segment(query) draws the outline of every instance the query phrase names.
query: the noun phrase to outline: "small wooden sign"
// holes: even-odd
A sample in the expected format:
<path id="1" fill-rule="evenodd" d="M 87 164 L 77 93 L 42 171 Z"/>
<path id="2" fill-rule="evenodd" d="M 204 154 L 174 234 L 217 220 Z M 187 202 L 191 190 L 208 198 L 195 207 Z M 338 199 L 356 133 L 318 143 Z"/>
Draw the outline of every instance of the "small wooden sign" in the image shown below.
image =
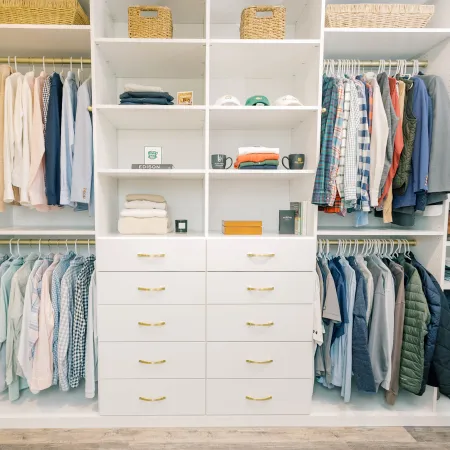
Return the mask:
<path id="1" fill-rule="evenodd" d="M 177 104 L 180 105 L 193 105 L 193 91 L 184 91 L 182 92 L 178 92 L 177 95 Z"/>

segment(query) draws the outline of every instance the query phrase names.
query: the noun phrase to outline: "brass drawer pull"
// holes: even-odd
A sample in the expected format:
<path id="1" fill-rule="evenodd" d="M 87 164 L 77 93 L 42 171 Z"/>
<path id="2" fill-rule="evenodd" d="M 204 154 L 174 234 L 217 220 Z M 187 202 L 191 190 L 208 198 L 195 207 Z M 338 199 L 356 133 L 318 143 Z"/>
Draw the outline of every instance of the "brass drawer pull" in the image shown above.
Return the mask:
<path id="1" fill-rule="evenodd" d="M 247 359 L 246 362 L 250 364 L 260 364 L 258 365 L 266 364 L 270 364 L 274 362 L 274 360 L 273 359 L 262 361 L 258 361 Z"/>
<path id="2" fill-rule="evenodd" d="M 157 398 L 153 398 L 139 397 L 139 400 L 147 402 L 157 402 L 161 401 L 166 400 L 166 396 L 164 396 Z"/>
<path id="3" fill-rule="evenodd" d="M 157 361 L 151 361 L 141 360 L 140 358 L 139 363 L 149 365 L 155 365 L 167 363 L 165 359 Z"/>
<path id="4" fill-rule="evenodd" d="M 138 253 L 137 255 L 138 257 L 153 258 L 160 258 L 165 257 L 165 253 L 154 254 Z"/>
<path id="5" fill-rule="evenodd" d="M 251 287 L 247 287 L 247 290 L 250 291 L 274 291 L 275 288 L 273 287 L 257 288 Z"/>
<path id="6" fill-rule="evenodd" d="M 267 258 L 275 257 L 275 253 L 264 253 L 260 254 L 256 253 L 247 253 L 247 256 L 250 257 L 269 257 Z"/>
<path id="7" fill-rule="evenodd" d="M 247 401 L 248 400 L 255 401 L 266 401 L 273 400 L 271 399 L 274 397 L 270 396 L 259 398 L 252 397 L 250 396 L 246 396 Z"/>
<path id="8" fill-rule="evenodd" d="M 166 289 L 166 287 L 162 286 L 164 287 L 153 288 L 137 287 L 138 291 L 151 292 L 156 292 L 165 291 Z"/>
<path id="9" fill-rule="evenodd" d="M 166 322 L 164 321 L 155 323 L 137 322 L 139 326 L 152 327 L 152 326 L 156 327 L 160 327 L 166 325 Z"/>
<path id="10" fill-rule="evenodd" d="M 274 326 L 274 322 L 272 320 L 271 322 L 263 323 L 246 322 L 247 326 L 256 327 L 269 327 Z"/>

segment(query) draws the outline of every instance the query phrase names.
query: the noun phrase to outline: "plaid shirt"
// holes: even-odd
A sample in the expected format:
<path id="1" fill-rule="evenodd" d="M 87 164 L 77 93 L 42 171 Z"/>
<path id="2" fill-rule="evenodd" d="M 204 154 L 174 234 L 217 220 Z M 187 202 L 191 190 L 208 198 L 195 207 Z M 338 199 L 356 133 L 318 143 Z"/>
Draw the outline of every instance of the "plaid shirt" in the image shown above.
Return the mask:
<path id="1" fill-rule="evenodd" d="M 75 257 L 75 253 L 73 251 L 69 251 L 68 253 L 62 256 L 52 275 L 51 298 L 52 305 L 54 316 L 54 325 L 52 346 L 53 360 L 53 385 L 57 385 L 58 381 L 58 348 L 59 326 L 60 309 L 61 287 L 61 281 L 70 264 L 70 261 Z"/>
<path id="2" fill-rule="evenodd" d="M 81 271 L 85 261 L 84 256 L 78 256 L 71 261 L 70 265 L 62 279 L 61 284 L 60 322 L 59 327 L 58 352 L 58 364 L 59 386 L 62 391 L 69 391 L 69 375 L 71 371 L 72 361 L 72 338 L 73 314 L 75 291 L 76 283 L 78 276 Z"/>
<path id="3" fill-rule="evenodd" d="M 370 211 L 369 190 L 370 162 L 370 137 L 368 124 L 367 109 L 365 90 L 365 84 L 357 80 L 355 82 L 359 99 L 360 119 L 360 125 L 358 131 L 358 165 L 356 189 L 357 193 L 357 209 L 364 211 Z"/>
<path id="4" fill-rule="evenodd" d="M 333 78 L 324 77 L 323 92 L 323 99 L 322 104 L 326 111 L 322 114 L 321 131 L 321 149 L 319 162 L 316 174 L 312 199 L 312 203 L 319 205 L 328 205 L 329 198 L 330 176 L 332 167 L 338 164 L 338 161 L 333 153 L 333 146 L 334 128 L 336 120 L 338 104 L 338 88 L 336 80 Z"/>
<path id="5" fill-rule="evenodd" d="M 71 371 L 69 375 L 69 383 L 71 388 L 78 387 L 80 380 L 84 378 L 85 366 L 86 336 L 88 308 L 89 292 L 89 288 L 92 274 L 95 268 L 95 255 L 90 255 L 87 259 L 76 281 L 73 324 L 72 337 L 72 362 Z"/>
<path id="6" fill-rule="evenodd" d="M 42 91 L 43 103 L 42 108 L 43 106 L 43 130 L 45 136 L 48 112 L 48 106 L 49 102 L 50 94 L 51 76 L 47 76 L 44 82 L 44 85 Z"/>
<path id="7" fill-rule="evenodd" d="M 342 132 L 342 139 L 340 151 L 339 165 L 336 180 L 336 184 L 340 198 L 344 195 L 344 182 L 345 160 L 345 154 L 347 137 L 347 133 L 348 123 L 350 112 L 350 85 L 347 80 L 344 80 L 344 97 L 343 112 L 344 114 Z M 342 201 L 339 205 L 343 206 Z"/>

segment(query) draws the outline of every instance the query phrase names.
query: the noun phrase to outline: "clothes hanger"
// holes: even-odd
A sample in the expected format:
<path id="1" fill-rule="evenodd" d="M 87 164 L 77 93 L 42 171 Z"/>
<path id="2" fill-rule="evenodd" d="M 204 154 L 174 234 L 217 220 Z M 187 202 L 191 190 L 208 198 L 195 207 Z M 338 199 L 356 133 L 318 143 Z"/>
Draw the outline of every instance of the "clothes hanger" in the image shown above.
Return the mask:
<path id="1" fill-rule="evenodd" d="M 77 257 L 78 255 L 77 243 L 78 239 L 75 239 L 75 244 L 74 242 L 75 249 L 75 253 Z"/>
<path id="2" fill-rule="evenodd" d="M 39 259 L 41 259 L 41 254 L 42 256 L 41 249 L 41 240 L 43 239 L 39 239 L 38 248 L 38 253 L 39 251 L 38 258 Z"/>
<path id="3" fill-rule="evenodd" d="M 20 257 L 22 256 L 20 252 L 20 239 L 18 239 L 17 242 L 17 248 L 18 256 Z"/>
<path id="4" fill-rule="evenodd" d="M 67 238 L 65 243 L 66 245 L 66 253 L 68 254 L 69 253 L 68 240 Z"/>

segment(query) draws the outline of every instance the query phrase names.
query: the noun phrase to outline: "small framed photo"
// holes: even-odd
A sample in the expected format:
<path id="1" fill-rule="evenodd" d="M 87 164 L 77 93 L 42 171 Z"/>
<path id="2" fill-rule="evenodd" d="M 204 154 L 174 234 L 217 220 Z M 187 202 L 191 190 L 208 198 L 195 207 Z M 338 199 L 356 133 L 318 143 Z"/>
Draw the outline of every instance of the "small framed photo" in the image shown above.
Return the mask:
<path id="1" fill-rule="evenodd" d="M 178 92 L 177 95 L 177 104 L 180 105 L 193 105 L 193 91 L 184 91 L 182 92 Z"/>

